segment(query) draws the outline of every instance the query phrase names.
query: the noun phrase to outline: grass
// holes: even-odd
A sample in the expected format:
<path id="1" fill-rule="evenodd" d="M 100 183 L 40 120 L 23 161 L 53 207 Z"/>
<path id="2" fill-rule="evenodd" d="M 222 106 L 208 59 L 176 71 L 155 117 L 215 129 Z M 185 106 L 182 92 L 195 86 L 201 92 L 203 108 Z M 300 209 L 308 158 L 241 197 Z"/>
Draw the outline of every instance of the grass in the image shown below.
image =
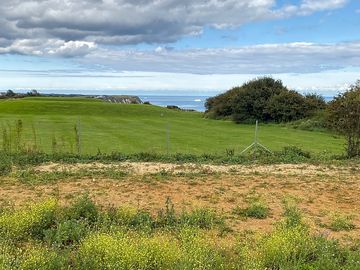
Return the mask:
<path id="1" fill-rule="evenodd" d="M 333 231 L 337 232 L 342 231 L 350 231 L 354 229 L 355 229 L 355 225 L 353 223 L 353 217 L 348 215 L 338 214 L 340 213 L 335 213 L 330 217 L 330 221 L 329 223 L 326 227 Z"/>
<path id="2" fill-rule="evenodd" d="M 0 141 L 6 147 L 8 140 L 12 134 L 11 144 L 13 150 L 26 145 L 48 153 L 59 152 L 71 152 L 76 153 L 80 150 L 82 154 L 110 153 L 114 151 L 130 154 L 142 152 L 165 153 L 189 153 L 198 155 L 206 153 L 229 155 L 237 154 L 252 142 L 254 133 L 254 125 L 237 125 L 229 121 L 223 121 L 207 119 L 200 113 L 175 111 L 155 106 L 114 104 L 83 98 L 48 98 L 42 97 L 0 101 L 0 127 L 3 131 Z M 339 154 L 343 151 L 344 140 L 331 134 L 323 132 L 297 130 L 284 126 L 272 124 L 260 125 L 259 141 L 271 149 L 279 150 L 286 146 L 297 146 L 307 151 L 318 153 L 325 151 L 331 154 Z M 167 129 L 168 123 L 170 128 L 170 142 L 168 147 L 167 140 Z"/>
<path id="3" fill-rule="evenodd" d="M 262 219 L 264 219 L 268 217 L 270 213 L 270 209 L 265 201 L 259 194 L 253 192 L 247 196 L 246 200 L 248 204 L 248 206 L 244 208 L 236 207 L 233 212 L 241 216 L 249 218 Z"/>

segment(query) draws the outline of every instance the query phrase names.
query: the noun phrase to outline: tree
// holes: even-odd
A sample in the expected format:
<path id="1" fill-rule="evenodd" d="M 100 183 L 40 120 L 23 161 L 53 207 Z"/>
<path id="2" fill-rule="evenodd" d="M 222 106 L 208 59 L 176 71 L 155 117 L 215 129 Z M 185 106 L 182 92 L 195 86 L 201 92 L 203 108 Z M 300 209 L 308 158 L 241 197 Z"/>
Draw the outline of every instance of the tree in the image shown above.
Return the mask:
<path id="1" fill-rule="evenodd" d="M 341 134 L 345 135 L 347 143 L 346 148 L 347 156 L 350 158 L 360 156 L 360 80 L 355 85 L 351 86 L 349 90 L 342 94 L 340 94 L 329 104 L 327 112 L 328 112 L 327 119 L 328 124 L 335 130 Z"/>
<path id="2" fill-rule="evenodd" d="M 314 112 L 319 110 L 323 110 L 326 108 L 327 104 L 323 96 L 319 95 L 315 93 L 310 93 L 305 95 L 305 99 L 307 104 L 307 110 L 310 111 Z"/>
<path id="3" fill-rule="evenodd" d="M 315 95 L 310 95 L 305 97 L 294 91 L 289 90 L 283 84 L 281 80 L 276 80 L 270 77 L 262 77 L 250 81 L 239 87 L 236 87 L 220 95 L 208 99 L 206 103 L 206 116 L 213 118 L 230 118 L 239 123 L 248 123 L 257 120 L 264 122 L 285 122 L 295 120 L 312 115 L 316 110 L 323 109 L 326 104 L 324 100 L 319 96 Z"/>
<path id="4" fill-rule="evenodd" d="M 284 91 L 277 95 L 274 95 L 269 101 L 266 107 L 268 113 L 274 121 L 279 122 L 287 122 L 296 120 L 307 117 L 309 113 L 307 110 L 307 104 L 306 99 L 302 95 L 295 91 Z"/>
<path id="5" fill-rule="evenodd" d="M 212 98 L 208 99 L 205 105 L 207 110 L 206 111 L 207 116 L 214 118 L 231 118 L 237 122 L 250 122 L 254 120 L 269 121 L 271 120 L 271 116 L 265 110 L 266 105 L 272 96 L 287 90 L 280 80 L 276 80 L 270 77 L 262 77 L 250 81 L 242 85 L 243 86 L 233 88 L 225 93 Z"/>
<path id="6" fill-rule="evenodd" d="M 4 95 L 7 97 L 13 97 L 17 95 L 11 90 L 7 90 L 6 94 Z"/>

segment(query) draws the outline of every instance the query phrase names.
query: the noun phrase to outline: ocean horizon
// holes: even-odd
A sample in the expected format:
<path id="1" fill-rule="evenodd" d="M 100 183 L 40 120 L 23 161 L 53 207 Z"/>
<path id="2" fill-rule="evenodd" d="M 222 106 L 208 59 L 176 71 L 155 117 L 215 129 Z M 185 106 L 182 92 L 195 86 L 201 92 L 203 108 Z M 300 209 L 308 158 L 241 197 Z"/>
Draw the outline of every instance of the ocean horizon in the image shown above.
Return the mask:
<path id="1" fill-rule="evenodd" d="M 154 105 L 165 107 L 169 105 L 172 105 L 177 106 L 182 109 L 193 110 L 199 111 L 200 112 L 204 112 L 205 110 L 205 105 L 206 99 L 210 98 L 211 96 L 178 96 L 174 96 L 146 95 L 139 95 L 139 98 L 144 102 L 149 102 Z M 327 102 L 331 101 L 334 97 L 330 96 L 324 96 L 325 101 Z"/>
<path id="2" fill-rule="evenodd" d="M 206 111 L 205 110 L 205 103 L 207 98 L 212 97 L 210 96 L 168 96 L 148 95 L 139 95 L 139 98 L 144 102 L 149 102 L 154 105 L 165 107 L 170 105 L 175 106 L 177 106 L 182 109 L 190 110 L 194 110 L 202 112 Z"/>

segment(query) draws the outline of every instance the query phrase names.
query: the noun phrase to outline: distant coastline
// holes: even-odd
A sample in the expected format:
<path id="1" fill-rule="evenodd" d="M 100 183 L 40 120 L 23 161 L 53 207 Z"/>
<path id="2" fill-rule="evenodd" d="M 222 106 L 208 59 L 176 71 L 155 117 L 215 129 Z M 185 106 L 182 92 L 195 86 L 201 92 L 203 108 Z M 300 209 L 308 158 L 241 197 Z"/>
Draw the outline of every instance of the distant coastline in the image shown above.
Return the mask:
<path id="1" fill-rule="evenodd" d="M 100 95 L 94 94 L 85 94 L 84 92 L 78 93 L 68 93 L 68 91 L 64 91 L 64 93 L 41 93 L 41 95 L 46 96 L 69 96 L 69 97 L 73 96 L 95 97 L 106 96 L 110 97 L 111 96 L 126 96 L 139 97 L 142 102 L 148 102 L 151 104 L 164 107 L 171 106 L 176 106 L 182 109 L 189 110 L 193 110 L 201 112 L 205 112 L 205 103 L 208 98 L 216 95 L 217 94 L 209 95 L 158 95 L 154 94 L 146 95 L 142 93 L 138 95 L 134 93 L 130 95 L 123 95 L 112 93 L 108 93 L 107 94 L 105 90 L 103 95 L 99 94 Z M 324 96 L 324 99 L 328 102 L 330 101 L 335 97 L 331 96 Z"/>

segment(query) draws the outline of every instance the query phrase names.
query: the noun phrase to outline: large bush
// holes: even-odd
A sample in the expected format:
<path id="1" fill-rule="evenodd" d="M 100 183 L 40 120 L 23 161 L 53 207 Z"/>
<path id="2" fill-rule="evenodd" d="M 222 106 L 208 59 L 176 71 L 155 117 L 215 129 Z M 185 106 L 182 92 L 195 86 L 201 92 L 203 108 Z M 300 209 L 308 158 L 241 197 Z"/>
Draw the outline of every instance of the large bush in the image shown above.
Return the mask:
<path id="1" fill-rule="evenodd" d="M 275 80 L 269 77 L 262 77 L 248 82 L 239 87 L 236 87 L 223 94 L 210 98 L 206 102 L 206 116 L 213 118 L 230 118 L 237 122 L 252 122 L 255 120 L 259 120 L 263 122 L 286 122 L 300 119 L 311 115 L 316 111 L 325 107 L 326 103 L 322 98 L 314 94 L 303 96 L 295 91 L 290 90 L 285 87 L 281 80 Z"/>
<path id="2" fill-rule="evenodd" d="M 360 156 L 360 80 L 348 90 L 344 93 L 339 95 L 329 104 L 327 121 L 330 127 L 342 134 L 346 136 L 347 142 L 347 146 L 346 148 L 348 157 L 353 157 Z"/>

